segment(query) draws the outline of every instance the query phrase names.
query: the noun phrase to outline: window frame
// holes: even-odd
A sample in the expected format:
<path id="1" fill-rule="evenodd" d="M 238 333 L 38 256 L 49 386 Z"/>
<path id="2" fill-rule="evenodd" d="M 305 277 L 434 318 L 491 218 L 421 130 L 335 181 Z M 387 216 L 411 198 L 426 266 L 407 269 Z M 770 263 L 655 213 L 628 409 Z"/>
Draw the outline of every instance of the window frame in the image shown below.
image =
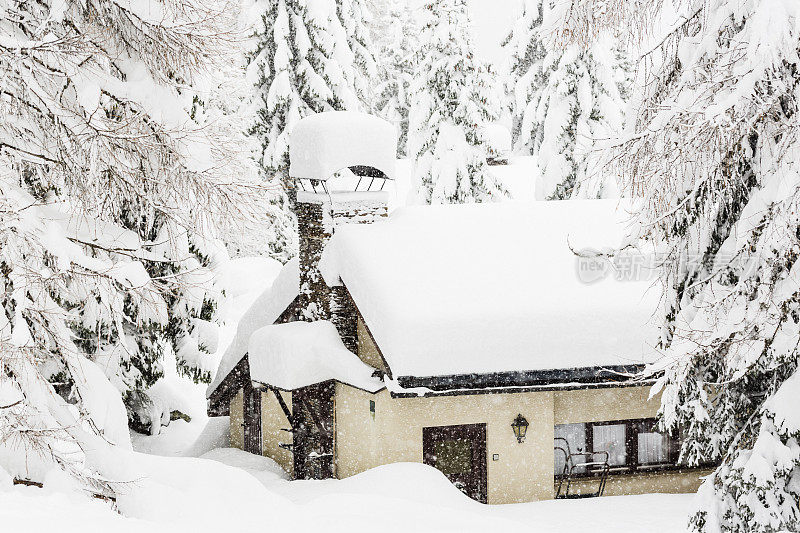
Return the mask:
<path id="1" fill-rule="evenodd" d="M 636 418 L 638 419 L 610 420 L 584 422 L 586 452 L 594 453 L 594 442 L 593 427 L 607 425 L 625 425 L 625 465 L 609 465 L 609 474 L 628 474 L 638 472 L 648 472 L 664 470 L 675 470 L 681 468 L 677 463 L 680 449 L 680 437 L 659 431 L 657 431 L 657 418 Z M 663 433 L 667 438 L 667 460 L 659 463 L 639 463 L 638 456 L 638 434 L 652 432 Z M 573 474 L 573 477 L 592 477 L 600 475 L 600 471 L 593 471 L 587 468 L 585 472 Z M 556 479 L 562 478 L 563 474 L 553 472 Z"/>

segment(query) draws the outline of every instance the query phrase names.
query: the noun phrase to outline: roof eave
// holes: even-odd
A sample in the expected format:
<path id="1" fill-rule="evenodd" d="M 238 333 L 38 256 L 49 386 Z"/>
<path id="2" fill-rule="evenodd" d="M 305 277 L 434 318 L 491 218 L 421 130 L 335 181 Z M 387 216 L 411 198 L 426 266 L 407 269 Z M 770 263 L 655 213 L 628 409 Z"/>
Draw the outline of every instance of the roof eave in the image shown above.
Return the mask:
<path id="1" fill-rule="evenodd" d="M 419 390 L 427 390 L 424 396 L 510 392 L 527 392 L 547 390 L 560 390 L 590 388 L 601 388 L 627 386 L 640 386 L 652 384 L 655 379 L 651 376 L 646 378 L 641 375 L 646 366 L 642 364 L 584 367 L 580 368 L 467 374 L 432 376 L 399 376 L 396 381 L 400 389 L 410 389 L 408 393 L 396 390 L 391 392 L 393 397 L 419 396 Z"/>

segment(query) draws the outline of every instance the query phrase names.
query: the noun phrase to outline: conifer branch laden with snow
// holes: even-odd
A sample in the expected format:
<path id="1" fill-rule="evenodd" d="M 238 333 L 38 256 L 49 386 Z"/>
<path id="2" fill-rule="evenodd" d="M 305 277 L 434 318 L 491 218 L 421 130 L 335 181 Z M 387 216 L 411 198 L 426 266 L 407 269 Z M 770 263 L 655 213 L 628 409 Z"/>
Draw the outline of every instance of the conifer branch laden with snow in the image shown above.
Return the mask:
<path id="1" fill-rule="evenodd" d="M 538 199 L 595 198 L 617 195 L 617 184 L 600 171 L 600 159 L 597 143 L 608 140 L 621 125 L 623 105 L 617 81 L 625 77 L 621 72 L 624 65 L 616 51 L 613 40 L 606 34 L 600 42 L 587 45 L 578 43 L 558 44 L 544 33 L 558 9 L 541 0 L 527 0 L 522 15 L 503 44 L 509 58 L 506 68 L 509 80 L 510 105 L 513 123 L 512 139 L 516 153 L 536 156 L 541 173 L 536 189 Z"/>
<path id="2" fill-rule="evenodd" d="M 357 110 L 371 109 L 375 98 L 373 88 L 377 70 L 366 22 L 370 16 L 363 0 L 267 0 L 254 3 L 248 12 L 260 19 L 260 25 L 255 28 L 255 46 L 249 58 L 248 74 L 256 89 L 254 119 L 248 132 L 260 143 L 257 159 L 268 183 L 281 183 L 290 196 L 294 193 L 288 177 L 289 160 L 288 155 L 289 135 L 294 125 L 302 118 L 310 114 L 335 110 Z"/>
<path id="3" fill-rule="evenodd" d="M 151 404 L 146 390 L 162 377 L 166 354 L 173 352 L 180 370 L 199 380 L 209 379 L 211 363 L 197 341 L 196 323 L 211 318 L 215 299 L 208 270 L 224 251 L 216 240 L 218 228 L 268 219 L 275 213 L 258 212 L 258 198 L 268 192 L 256 180 L 252 165 L 238 150 L 242 138 L 219 100 L 221 93 L 212 73 L 230 63 L 232 43 L 238 39 L 230 16 L 237 11 L 225 2 L 176 0 L 128 3 L 99 1 L 31 2 L 4 0 L 0 5 L 0 245 L 0 278 L 4 287 L 0 302 L 0 405 L 21 402 L 0 414 L 10 422 L 0 424 L 4 446 L 23 438 L 29 445 L 21 450 L 50 450 L 35 460 L 95 477 L 114 476 L 114 462 L 82 455 L 82 449 L 102 450 L 105 441 L 129 447 L 128 420 L 139 429 L 156 431 L 173 406 Z"/>
<path id="4" fill-rule="evenodd" d="M 373 41 L 376 45 L 380 59 L 378 67 L 381 73 L 378 77 L 377 96 L 375 113 L 396 126 L 398 133 L 398 157 L 408 157 L 409 113 L 411 102 L 411 84 L 414 72 L 414 55 L 419 46 L 418 37 L 419 24 L 414 11 L 408 4 L 391 1 L 382 1 L 378 9 L 378 13 L 372 26 Z"/>
<path id="5" fill-rule="evenodd" d="M 637 4 L 643 11 L 628 18 L 622 5 L 609 12 L 629 26 L 633 37 L 650 41 L 640 59 L 636 116 L 616 150 L 617 163 L 629 191 L 643 198 L 643 207 L 637 215 L 641 237 L 658 243 L 666 258 L 665 271 L 666 305 L 662 339 L 664 363 L 652 369 L 665 371 L 657 386 L 663 390 L 661 416 L 666 429 L 686 431 L 681 457 L 689 465 L 718 460 L 721 464 L 701 488 L 697 509 L 690 521 L 693 530 L 707 532 L 796 531 L 800 522 L 800 422 L 795 405 L 800 394 L 798 366 L 800 337 L 800 236 L 800 166 L 799 108 L 800 5 L 793 1 L 678 1 L 679 15 L 663 35 L 650 35 L 645 28 L 660 14 L 661 2 L 654 0 Z M 564 12 L 575 13 L 598 2 L 565 2 Z"/>
<path id="6" fill-rule="evenodd" d="M 469 32 L 470 23 L 465 0 L 446 0 L 441 2 L 427 4 L 423 10 L 420 45 L 415 58 L 414 79 L 411 86 L 412 102 L 409 114 L 409 155 L 416 160 L 415 169 L 418 201 L 431 204 L 480 202 L 503 199 L 508 192 L 488 170 L 487 157 L 494 155 L 488 146 L 484 134 L 484 127 L 499 117 L 500 101 L 494 91 L 487 67 L 480 64 L 475 57 Z"/>

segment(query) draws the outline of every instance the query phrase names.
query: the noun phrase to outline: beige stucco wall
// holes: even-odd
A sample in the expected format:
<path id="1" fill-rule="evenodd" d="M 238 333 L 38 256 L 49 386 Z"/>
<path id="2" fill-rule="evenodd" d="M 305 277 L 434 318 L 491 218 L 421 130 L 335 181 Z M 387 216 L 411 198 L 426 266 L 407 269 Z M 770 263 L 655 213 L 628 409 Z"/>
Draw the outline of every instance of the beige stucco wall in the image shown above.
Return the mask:
<path id="1" fill-rule="evenodd" d="M 553 394 L 549 392 L 507 394 L 486 394 L 463 396 L 442 396 L 434 398 L 391 398 L 386 389 L 374 395 L 337 383 L 336 396 L 336 423 L 337 475 L 341 478 L 350 476 L 379 465 L 396 462 L 423 462 L 422 427 L 485 423 L 487 427 L 487 479 L 489 503 L 510 503 L 552 498 L 553 484 Z M 524 443 L 517 443 L 510 424 L 519 412 L 529 420 L 528 435 Z M 370 418 L 369 399 L 376 401 L 375 419 Z M 492 454 L 498 454 L 498 460 L 494 462 Z"/>
<path id="2" fill-rule="evenodd" d="M 377 348 L 371 338 L 360 316 L 357 321 L 357 350 L 359 358 L 367 364 L 384 372 L 387 371 L 382 358 Z"/>
<path id="3" fill-rule="evenodd" d="M 660 395 L 648 400 L 650 386 L 622 387 L 596 389 L 586 389 L 554 392 L 554 424 L 620 420 L 655 417 L 660 403 Z"/>
<path id="4" fill-rule="evenodd" d="M 447 396 L 427 398 L 392 398 L 386 389 L 374 395 L 337 382 L 335 426 L 336 436 L 337 477 L 344 478 L 383 464 L 406 461 L 423 462 L 422 427 L 482 423 L 487 424 L 487 470 L 488 502 L 492 504 L 521 502 L 552 498 L 554 494 L 554 464 L 553 437 L 555 424 L 645 418 L 656 416 L 659 398 L 648 400 L 649 386 L 641 387 Z M 688 470 L 608 476 L 605 495 L 634 494 L 657 492 L 674 493 L 695 491 L 707 471 Z M 530 423 L 525 443 L 516 443 L 510 424 L 518 413 L 522 413 Z M 573 484 L 572 492 L 595 491 L 597 480 Z M 369 406 L 370 399 L 376 402 L 375 418 L 370 417 Z M 499 454 L 499 461 L 493 461 L 493 454 Z"/>
<path id="5" fill-rule="evenodd" d="M 291 452 L 278 446 L 279 443 L 292 444 L 292 434 L 282 429 L 291 427 L 275 395 L 270 391 L 262 392 L 262 443 L 263 455 L 272 458 L 285 470 L 291 474 L 293 467 L 293 460 Z M 280 392 L 291 413 L 292 407 L 291 392 Z"/>
<path id="6" fill-rule="evenodd" d="M 243 449 L 243 391 L 240 389 L 236 395 L 232 399 L 230 405 L 230 446 L 236 448 Z"/>

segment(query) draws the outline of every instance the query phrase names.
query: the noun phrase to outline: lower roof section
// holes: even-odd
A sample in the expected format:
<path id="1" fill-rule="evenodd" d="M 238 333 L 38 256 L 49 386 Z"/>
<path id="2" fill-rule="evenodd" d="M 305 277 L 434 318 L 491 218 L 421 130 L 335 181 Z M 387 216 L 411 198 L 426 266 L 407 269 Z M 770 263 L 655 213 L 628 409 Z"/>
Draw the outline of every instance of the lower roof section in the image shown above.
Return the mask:
<path id="1" fill-rule="evenodd" d="M 475 373 L 444 376 L 400 376 L 395 381 L 395 386 L 389 388 L 393 396 L 398 397 L 524 392 L 540 390 L 555 390 L 646 385 L 651 384 L 653 380 L 640 377 L 645 365 L 617 365 L 615 366 L 489 373 L 481 374 Z"/>

